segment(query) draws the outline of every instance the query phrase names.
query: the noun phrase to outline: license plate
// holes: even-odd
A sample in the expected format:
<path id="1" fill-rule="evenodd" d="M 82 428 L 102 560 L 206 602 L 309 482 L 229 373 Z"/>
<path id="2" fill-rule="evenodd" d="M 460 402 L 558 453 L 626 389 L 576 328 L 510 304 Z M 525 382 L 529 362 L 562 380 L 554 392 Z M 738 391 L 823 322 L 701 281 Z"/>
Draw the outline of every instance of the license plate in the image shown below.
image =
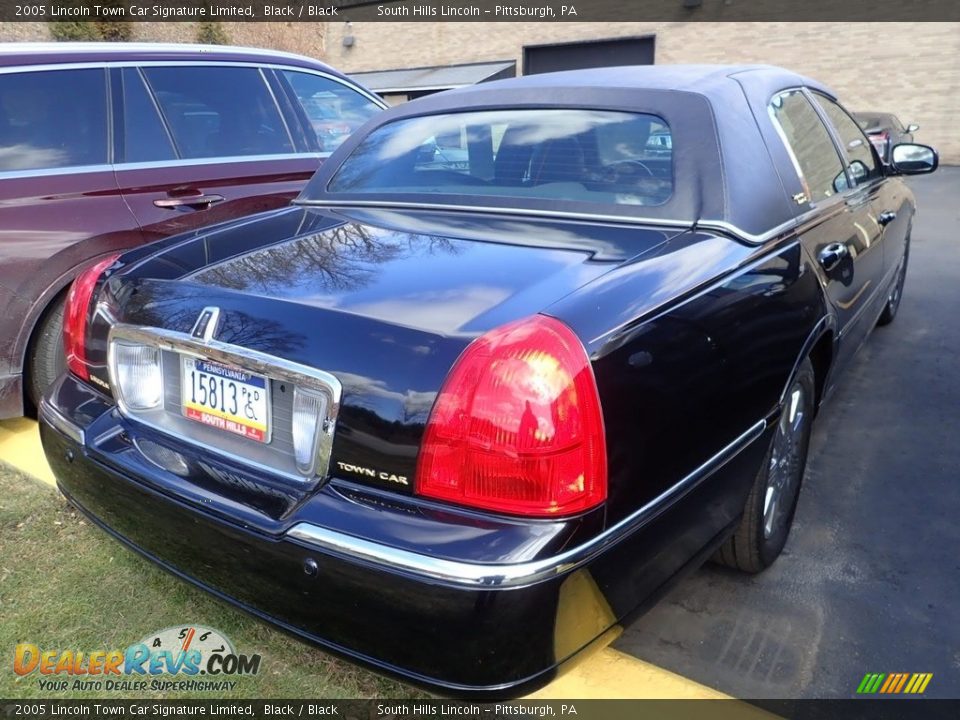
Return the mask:
<path id="1" fill-rule="evenodd" d="M 181 402 L 184 416 L 195 421 L 260 442 L 270 442 L 270 414 L 269 381 L 265 377 L 252 374 L 238 368 L 193 357 L 181 356 Z"/>

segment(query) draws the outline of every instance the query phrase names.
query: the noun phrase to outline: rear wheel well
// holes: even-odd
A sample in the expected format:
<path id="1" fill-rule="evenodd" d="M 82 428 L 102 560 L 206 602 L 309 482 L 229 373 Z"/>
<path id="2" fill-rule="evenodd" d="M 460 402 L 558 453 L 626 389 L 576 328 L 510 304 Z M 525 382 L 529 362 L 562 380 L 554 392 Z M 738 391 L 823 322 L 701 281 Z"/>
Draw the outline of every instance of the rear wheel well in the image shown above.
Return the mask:
<path id="1" fill-rule="evenodd" d="M 819 409 L 820 404 L 823 398 L 825 383 L 833 358 L 833 332 L 828 330 L 820 336 L 809 352 L 809 357 L 814 370 L 814 378 L 816 395 L 815 400 L 815 408 Z"/>

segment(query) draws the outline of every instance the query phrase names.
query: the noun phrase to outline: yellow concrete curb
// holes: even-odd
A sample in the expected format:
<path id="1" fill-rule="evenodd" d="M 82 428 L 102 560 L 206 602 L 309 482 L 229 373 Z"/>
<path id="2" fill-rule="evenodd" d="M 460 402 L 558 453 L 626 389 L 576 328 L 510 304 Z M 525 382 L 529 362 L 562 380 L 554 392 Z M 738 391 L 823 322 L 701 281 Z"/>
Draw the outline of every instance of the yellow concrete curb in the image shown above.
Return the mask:
<path id="1" fill-rule="evenodd" d="M 13 467 L 54 487 L 56 486 L 54 475 L 48 465 L 41 445 L 38 425 L 35 421 L 24 418 L 0 421 L 0 459 Z"/>
<path id="2" fill-rule="evenodd" d="M 727 695 L 609 647 L 603 647 L 546 687 L 530 695 L 528 699 L 578 699 L 589 698 L 650 699 L 730 699 Z"/>
<path id="3" fill-rule="evenodd" d="M 604 645 L 589 654 L 573 668 L 542 689 L 523 699 L 528 700 L 583 700 L 606 699 L 671 700 L 727 700 L 728 702 L 705 705 L 703 711 L 709 715 L 696 715 L 714 720 L 780 720 L 780 717 L 687 678 Z M 688 706 L 684 711 L 663 717 L 691 717 Z M 615 631 L 605 641 L 610 642 L 620 634 Z M 642 714 L 644 706 L 638 706 L 636 711 Z"/>

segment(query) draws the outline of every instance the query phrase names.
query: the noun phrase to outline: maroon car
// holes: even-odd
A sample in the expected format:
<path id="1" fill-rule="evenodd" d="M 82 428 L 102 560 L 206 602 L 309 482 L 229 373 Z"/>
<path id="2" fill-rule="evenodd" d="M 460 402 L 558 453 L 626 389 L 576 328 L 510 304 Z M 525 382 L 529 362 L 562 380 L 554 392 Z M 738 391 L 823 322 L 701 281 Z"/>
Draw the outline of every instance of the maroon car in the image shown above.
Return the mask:
<path id="1" fill-rule="evenodd" d="M 287 205 L 330 151 L 385 104 L 376 96 L 320 62 L 290 54 L 242 48 L 148 44 L 59 44 L 6 44 L 0 48 L 0 308 L 0 419 L 21 415 L 63 369 L 62 325 L 66 290 L 78 273 L 127 249 L 163 237 Z M 316 130 L 335 121 L 336 133 Z"/>

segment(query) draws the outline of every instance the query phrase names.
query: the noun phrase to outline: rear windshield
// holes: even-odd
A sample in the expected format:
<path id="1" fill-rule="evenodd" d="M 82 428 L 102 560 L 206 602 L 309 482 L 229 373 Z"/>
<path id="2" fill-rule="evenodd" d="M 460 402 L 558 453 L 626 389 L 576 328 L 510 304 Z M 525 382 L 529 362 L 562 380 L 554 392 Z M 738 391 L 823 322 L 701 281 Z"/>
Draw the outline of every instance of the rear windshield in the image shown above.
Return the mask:
<path id="1" fill-rule="evenodd" d="M 648 206 L 665 204 L 673 192 L 672 135 L 665 121 L 653 115 L 610 111 L 574 109 L 517 109 L 457 113 L 404 119 L 376 128 L 343 162 L 326 189 L 331 193 L 415 196 L 429 203 L 429 196 L 467 196 L 471 205 L 482 201 L 482 196 L 528 200 L 568 201 L 614 205 Z"/>

